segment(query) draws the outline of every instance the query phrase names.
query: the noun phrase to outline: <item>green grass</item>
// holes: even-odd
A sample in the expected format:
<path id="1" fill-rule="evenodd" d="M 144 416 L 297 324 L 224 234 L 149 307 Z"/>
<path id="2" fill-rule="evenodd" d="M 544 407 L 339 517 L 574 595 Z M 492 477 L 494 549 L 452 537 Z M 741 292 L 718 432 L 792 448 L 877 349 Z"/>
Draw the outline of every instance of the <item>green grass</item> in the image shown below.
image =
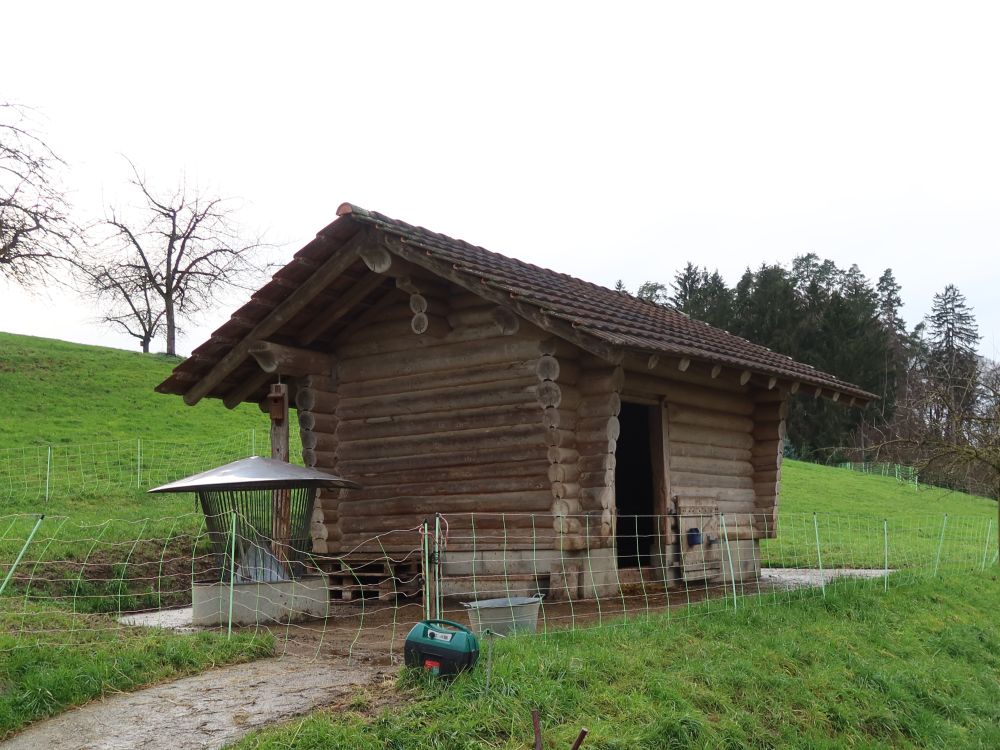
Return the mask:
<path id="1" fill-rule="evenodd" d="M 818 528 L 823 563 L 828 567 L 880 567 L 884 566 L 886 535 L 888 539 L 890 568 L 933 566 L 940 547 L 943 563 L 970 565 L 981 558 L 988 542 L 990 557 L 996 552 L 997 504 L 994 500 L 923 485 L 916 489 L 912 483 L 900 483 L 893 477 L 874 476 L 849 470 L 787 460 L 783 466 L 777 539 L 762 542 L 763 564 L 773 567 L 818 567 L 816 533 Z"/>
<path id="2" fill-rule="evenodd" d="M 0 610 L 0 740 L 34 721 L 112 693 L 136 689 L 165 680 L 199 672 L 217 665 L 249 661 L 273 653 L 273 639 L 267 634 L 234 634 L 230 640 L 222 633 L 209 632 L 187 635 L 146 628 L 121 628 L 110 618 L 93 615 L 73 615 L 48 605 L 44 610 L 33 605 L 25 609 L 20 602 L 12 612 L 9 603 Z"/>
<path id="3" fill-rule="evenodd" d="M 0 392 L 4 397 L 4 408 L 0 414 L 0 447 L 126 441 L 133 442 L 140 437 L 152 440 L 203 442 L 255 428 L 266 429 L 267 420 L 254 405 L 244 405 L 230 412 L 218 399 L 207 399 L 194 408 L 186 406 L 180 397 L 157 394 L 152 391 L 182 359 L 178 357 L 141 353 L 5 333 L 0 333 Z"/>
<path id="4" fill-rule="evenodd" d="M 156 394 L 153 389 L 181 359 L 0 333 L 0 390 L 4 407 L 0 414 L 0 572 L 5 574 L 41 512 L 47 515 L 0 604 L 0 738 L 34 721 L 109 693 L 133 689 L 226 663 L 249 660 L 272 653 L 270 637 L 238 635 L 229 640 L 215 632 L 191 635 L 119 626 L 107 613 L 188 603 L 193 552 L 208 547 L 205 538 L 197 538 L 203 519 L 187 496 L 146 496 L 144 489 L 172 478 L 248 454 L 250 429 L 266 435 L 267 420 L 254 405 L 228 411 L 216 399 L 188 408 L 179 397 Z M 45 468 L 49 445 L 53 446 L 49 501 L 44 500 Z M 142 440 L 145 463 L 141 485 L 137 473 L 137 443 Z"/>
<path id="5" fill-rule="evenodd" d="M 668 748 L 1000 747 L 1000 624 L 994 615 L 1000 605 L 1000 583 L 996 576 L 924 580 L 917 586 L 892 587 L 887 595 L 871 583 L 846 583 L 823 599 L 811 593 L 786 606 L 751 608 L 669 622 L 661 615 L 613 627 L 499 641 L 495 648 L 491 690 L 486 690 L 485 655 L 476 670 L 449 684 L 406 673 L 399 686 L 411 701 L 387 711 L 322 713 L 253 735 L 236 746 L 242 750 L 308 750 L 335 747 L 369 750 L 417 748 L 424 750 L 523 749 L 531 747 L 530 709 L 541 709 L 547 748 L 568 748 L 582 725 L 591 729 L 585 750 L 661 750 Z"/>
<path id="6" fill-rule="evenodd" d="M 990 499 L 924 485 L 915 490 L 912 484 L 899 483 L 894 477 L 882 477 L 843 469 L 796 461 L 786 460 L 782 467 L 780 508 L 782 512 L 801 513 L 851 513 L 880 519 L 900 515 L 948 513 L 952 515 L 990 517 L 996 518 L 998 504 Z"/>

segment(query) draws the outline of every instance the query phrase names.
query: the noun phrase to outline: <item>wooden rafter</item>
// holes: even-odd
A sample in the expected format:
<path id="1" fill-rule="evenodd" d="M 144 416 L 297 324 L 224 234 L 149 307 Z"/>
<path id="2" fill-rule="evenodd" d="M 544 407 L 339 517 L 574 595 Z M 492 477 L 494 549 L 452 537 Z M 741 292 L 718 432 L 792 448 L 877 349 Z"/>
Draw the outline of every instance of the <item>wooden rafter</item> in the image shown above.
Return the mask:
<path id="1" fill-rule="evenodd" d="M 314 318 L 297 336 L 298 343 L 304 346 L 311 343 L 347 314 L 377 288 L 385 282 L 385 277 L 373 273 L 360 280 L 346 293 L 339 299 L 336 305 L 327 312 Z"/>
<path id="2" fill-rule="evenodd" d="M 305 307 L 309 302 L 358 259 L 359 251 L 371 241 L 369 231 L 360 231 L 318 268 L 297 290 L 275 307 L 258 323 L 197 382 L 184 395 L 184 401 L 189 405 L 194 405 L 211 392 L 221 381 L 241 364 L 248 356 L 251 343 L 270 336 Z"/>

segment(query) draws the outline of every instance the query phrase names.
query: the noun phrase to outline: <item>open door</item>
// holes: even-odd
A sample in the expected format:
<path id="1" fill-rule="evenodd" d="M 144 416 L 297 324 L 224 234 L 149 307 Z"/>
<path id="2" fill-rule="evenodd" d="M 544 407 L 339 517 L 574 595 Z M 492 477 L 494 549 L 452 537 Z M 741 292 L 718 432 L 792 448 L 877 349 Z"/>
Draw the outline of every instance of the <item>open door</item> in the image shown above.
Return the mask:
<path id="1" fill-rule="evenodd" d="M 619 416 L 620 434 L 617 441 L 615 473 L 616 527 L 616 542 L 617 564 L 620 569 L 651 566 L 660 547 L 657 538 L 657 493 L 654 480 L 652 427 L 659 421 L 659 407 L 623 402 Z"/>

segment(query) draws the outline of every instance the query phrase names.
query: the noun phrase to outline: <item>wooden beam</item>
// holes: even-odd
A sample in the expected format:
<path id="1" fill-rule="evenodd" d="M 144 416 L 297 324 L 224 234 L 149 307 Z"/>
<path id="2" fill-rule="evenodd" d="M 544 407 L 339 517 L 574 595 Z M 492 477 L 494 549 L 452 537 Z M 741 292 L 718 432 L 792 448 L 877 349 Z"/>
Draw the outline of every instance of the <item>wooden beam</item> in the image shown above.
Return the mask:
<path id="1" fill-rule="evenodd" d="M 296 376 L 310 374 L 330 375 L 335 365 L 335 358 L 331 354 L 309 349 L 288 346 L 266 341 L 256 341 L 251 343 L 248 351 L 264 372 Z"/>
<path id="2" fill-rule="evenodd" d="M 647 368 L 651 370 L 656 368 L 659 362 L 659 355 L 651 355 L 648 360 L 647 364 Z"/>
<path id="3" fill-rule="evenodd" d="M 717 364 L 712 369 L 710 375 L 711 378 L 714 379 L 718 378 L 722 371 L 722 366 Z"/>
<path id="4" fill-rule="evenodd" d="M 491 311 L 491 316 L 500 334 L 506 336 L 512 335 L 518 332 L 520 323 L 520 319 L 511 311 L 507 308 L 498 306 Z"/>
<path id="5" fill-rule="evenodd" d="M 251 343 L 271 335 L 298 313 L 318 294 L 355 262 L 361 249 L 370 241 L 370 232 L 362 231 L 355 235 L 337 251 L 292 294 L 276 307 L 258 323 L 209 370 L 202 379 L 184 394 L 184 401 L 189 405 L 195 405 L 246 359 Z"/>
<path id="6" fill-rule="evenodd" d="M 271 387 L 267 398 L 268 410 L 271 423 L 270 433 L 271 449 L 271 458 L 287 462 L 289 457 L 289 430 L 288 407 L 288 385 L 283 383 L 273 383 Z"/>
<path id="7" fill-rule="evenodd" d="M 388 271 L 392 264 L 392 257 L 386 249 L 378 246 L 371 246 L 363 249 L 360 254 L 362 259 L 365 264 L 372 272 L 379 273 L 384 273 Z"/>
<path id="8" fill-rule="evenodd" d="M 271 425 L 270 430 L 271 458 L 285 462 L 289 461 L 289 428 L 288 385 L 281 383 L 275 383 L 271 385 L 267 400 Z M 290 490 L 280 489 L 272 492 L 272 551 L 277 559 L 284 562 L 288 559 L 290 536 Z"/>
<path id="9" fill-rule="evenodd" d="M 768 390 L 773 390 L 776 385 L 778 381 L 777 377 L 773 376 L 769 378 L 767 386 Z"/>
<path id="10" fill-rule="evenodd" d="M 744 370 L 741 374 L 739 378 L 739 382 L 741 386 L 746 385 L 749 381 L 753 373 L 749 370 Z"/>
<path id="11" fill-rule="evenodd" d="M 682 372 L 687 371 L 692 361 L 688 358 L 682 358 L 678 363 L 678 369 Z"/>
<path id="12" fill-rule="evenodd" d="M 297 338 L 298 344 L 307 345 L 311 343 L 334 324 L 346 315 L 374 291 L 385 282 L 385 278 L 376 274 L 370 274 L 353 285 L 337 302 L 327 313 L 317 316 L 300 332 Z"/>
<path id="13" fill-rule="evenodd" d="M 799 389 L 800 388 L 800 384 L 797 380 L 791 384 L 789 391 L 791 394 L 795 394 Z"/>
<path id="14" fill-rule="evenodd" d="M 233 409 L 241 404 L 275 378 L 272 374 L 261 370 L 245 380 L 224 396 L 223 402 L 227 409 Z"/>
<path id="15" fill-rule="evenodd" d="M 395 284 L 397 288 L 411 295 L 420 295 L 420 289 L 414 282 L 411 276 L 405 275 L 396 277 Z"/>

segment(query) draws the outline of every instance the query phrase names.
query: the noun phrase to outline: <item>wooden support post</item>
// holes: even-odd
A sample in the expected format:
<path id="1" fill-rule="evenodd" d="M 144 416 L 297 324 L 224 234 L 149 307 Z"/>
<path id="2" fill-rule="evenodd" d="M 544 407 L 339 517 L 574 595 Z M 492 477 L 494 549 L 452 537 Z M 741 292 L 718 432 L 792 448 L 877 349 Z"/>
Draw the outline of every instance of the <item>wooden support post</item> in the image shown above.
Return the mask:
<path id="1" fill-rule="evenodd" d="M 271 458 L 287 462 L 289 457 L 288 385 L 283 383 L 276 383 L 271 385 L 267 400 L 271 425 L 270 431 L 271 451 Z M 290 490 L 275 490 L 272 497 L 272 552 L 278 560 L 284 562 L 288 557 L 288 545 L 290 541 Z"/>

